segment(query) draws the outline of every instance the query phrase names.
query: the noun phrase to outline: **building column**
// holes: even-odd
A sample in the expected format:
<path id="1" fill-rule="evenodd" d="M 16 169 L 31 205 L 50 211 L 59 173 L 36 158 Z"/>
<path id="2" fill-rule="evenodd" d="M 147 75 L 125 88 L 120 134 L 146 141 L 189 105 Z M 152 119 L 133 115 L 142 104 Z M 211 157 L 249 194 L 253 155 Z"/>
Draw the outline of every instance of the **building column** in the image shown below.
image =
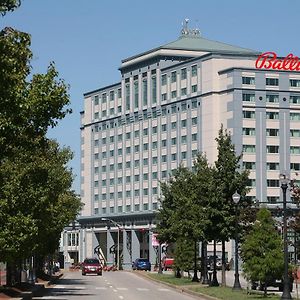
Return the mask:
<path id="1" fill-rule="evenodd" d="M 128 270 L 131 269 L 132 260 L 131 257 L 131 232 L 124 229 L 123 232 L 123 268 L 124 270 Z"/>
<path id="2" fill-rule="evenodd" d="M 115 255 L 114 253 L 110 253 L 110 248 L 115 244 L 113 238 L 112 234 L 110 230 L 107 230 L 107 264 L 109 265 L 113 265 L 115 263 L 114 259 Z"/>
<path id="3" fill-rule="evenodd" d="M 70 268 L 69 267 L 69 263 L 68 250 L 68 233 L 69 232 L 65 231 L 63 233 L 63 250 L 64 260 L 64 264 L 63 268 L 66 269 Z"/>
<path id="4" fill-rule="evenodd" d="M 140 258 L 140 242 L 138 238 L 137 232 L 135 230 L 131 230 L 131 241 L 132 257 L 132 261 L 133 261 L 138 258 Z"/>
<path id="5" fill-rule="evenodd" d="M 153 271 L 155 264 L 156 266 L 157 255 L 157 251 L 156 253 L 155 249 L 152 244 L 152 234 L 154 233 L 150 232 L 149 233 L 149 260 L 151 264 L 151 268 Z"/>

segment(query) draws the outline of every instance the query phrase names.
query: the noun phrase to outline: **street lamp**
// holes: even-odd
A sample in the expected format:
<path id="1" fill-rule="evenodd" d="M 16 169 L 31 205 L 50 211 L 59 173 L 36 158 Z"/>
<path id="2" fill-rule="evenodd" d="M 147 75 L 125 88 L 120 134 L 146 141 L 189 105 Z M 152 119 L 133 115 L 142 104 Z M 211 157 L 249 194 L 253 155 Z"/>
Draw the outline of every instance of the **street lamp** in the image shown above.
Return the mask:
<path id="1" fill-rule="evenodd" d="M 120 270 L 120 227 L 122 226 L 113 220 L 108 218 L 101 218 L 102 221 L 108 221 L 112 223 L 116 226 L 118 227 L 117 244 L 117 270 Z"/>
<path id="2" fill-rule="evenodd" d="M 232 289 L 235 290 L 241 290 L 241 285 L 239 279 L 238 260 L 238 204 L 240 200 L 240 196 L 236 191 L 232 196 L 233 201 L 236 205 L 236 214 L 235 223 L 236 221 L 235 228 L 235 276 L 234 274 L 235 278 L 234 284 Z"/>
<path id="3" fill-rule="evenodd" d="M 287 230 L 287 221 L 286 200 L 286 194 L 288 186 L 289 180 L 286 174 L 280 174 L 279 179 L 280 179 L 281 187 L 283 194 L 283 229 L 284 249 L 284 279 L 283 292 L 281 298 L 283 300 L 287 300 L 292 299 L 290 291 L 289 281 L 288 270 L 288 251 Z"/>

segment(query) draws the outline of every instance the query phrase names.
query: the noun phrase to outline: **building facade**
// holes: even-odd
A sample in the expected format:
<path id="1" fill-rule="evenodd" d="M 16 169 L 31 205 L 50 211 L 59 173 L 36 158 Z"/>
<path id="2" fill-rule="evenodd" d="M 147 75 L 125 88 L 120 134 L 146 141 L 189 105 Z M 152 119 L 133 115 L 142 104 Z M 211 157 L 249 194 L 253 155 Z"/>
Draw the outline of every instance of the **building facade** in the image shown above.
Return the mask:
<path id="1" fill-rule="evenodd" d="M 152 230 L 155 226 L 155 212 L 159 206 L 160 189 L 159 182 L 167 179 L 181 163 L 191 168 L 194 156 L 200 151 L 205 153 L 211 164 L 217 159 L 216 138 L 221 124 L 231 132 L 237 153 L 243 153 L 242 167 L 250 170 L 249 185 L 252 189 L 247 196 L 256 201 L 275 204 L 280 201 L 279 173 L 284 170 L 293 176 L 300 168 L 300 72 L 293 72 L 256 69 L 255 64 L 259 52 L 206 39 L 201 36 L 198 30 L 191 30 L 185 25 L 179 38 L 173 42 L 123 60 L 120 67 L 121 79 L 118 83 L 91 91 L 84 94 L 84 110 L 81 114 L 81 195 L 84 206 L 79 222 L 82 225 L 78 229 L 78 260 L 82 261 L 86 256 L 94 256 L 93 250 L 99 245 L 108 263 L 113 263 L 117 247 L 124 267 L 130 267 L 131 261 L 139 257 L 149 257 L 154 265 L 158 249 L 152 246 Z M 227 247 L 229 260 L 231 256 L 231 247 Z"/>

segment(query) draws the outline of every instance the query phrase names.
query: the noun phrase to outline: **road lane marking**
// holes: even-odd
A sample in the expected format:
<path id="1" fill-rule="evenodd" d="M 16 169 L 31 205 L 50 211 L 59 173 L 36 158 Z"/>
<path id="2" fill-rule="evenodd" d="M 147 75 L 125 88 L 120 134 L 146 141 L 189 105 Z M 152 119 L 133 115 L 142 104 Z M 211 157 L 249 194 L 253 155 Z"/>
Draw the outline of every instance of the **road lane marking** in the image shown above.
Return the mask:
<path id="1" fill-rule="evenodd" d="M 108 287 L 113 288 L 113 286 L 111 285 Z"/>
<path id="2" fill-rule="evenodd" d="M 169 289 L 163 288 L 159 288 L 158 291 L 171 291 Z"/>
<path id="3" fill-rule="evenodd" d="M 66 289 L 66 286 L 56 285 L 50 288 L 59 289 Z"/>
<path id="4" fill-rule="evenodd" d="M 96 287 L 96 290 L 107 290 L 107 287 Z"/>
<path id="5" fill-rule="evenodd" d="M 124 297 L 123 296 L 119 296 L 120 299 L 124 299 Z"/>
<path id="6" fill-rule="evenodd" d="M 70 286 L 70 290 L 71 289 L 83 290 L 87 288 L 86 287 L 80 286 Z"/>
<path id="7" fill-rule="evenodd" d="M 115 292 L 117 292 L 117 290 L 115 289 L 112 290 Z"/>
<path id="8" fill-rule="evenodd" d="M 122 291 L 127 291 L 128 289 L 129 288 L 125 288 L 121 287 L 122 288 L 117 288 L 117 290 Z"/>
<path id="9" fill-rule="evenodd" d="M 149 289 L 147 288 L 137 288 L 138 291 L 149 291 Z"/>

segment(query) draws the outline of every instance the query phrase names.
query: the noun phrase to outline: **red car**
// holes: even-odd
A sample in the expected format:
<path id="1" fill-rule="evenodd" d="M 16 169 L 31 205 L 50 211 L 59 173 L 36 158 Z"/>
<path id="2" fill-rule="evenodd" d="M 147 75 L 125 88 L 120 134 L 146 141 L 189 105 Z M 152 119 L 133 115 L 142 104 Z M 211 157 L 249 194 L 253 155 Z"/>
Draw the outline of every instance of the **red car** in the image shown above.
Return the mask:
<path id="1" fill-rule="evenodd" d="M 94 258 L 86 258 L 82 264 L 82 274 L 83 276 L 87 274 L 96 274 L 101 276 L 102 274 L 102 267 L 98 259 Z"/>
<path id="2" fill-rule="evenodd" d="M 162 260 L 162 267 L 166 272 L 168 269 L 172 269 L 174 264 L 174 258 L 166 257 L 165 256 Z"/>

